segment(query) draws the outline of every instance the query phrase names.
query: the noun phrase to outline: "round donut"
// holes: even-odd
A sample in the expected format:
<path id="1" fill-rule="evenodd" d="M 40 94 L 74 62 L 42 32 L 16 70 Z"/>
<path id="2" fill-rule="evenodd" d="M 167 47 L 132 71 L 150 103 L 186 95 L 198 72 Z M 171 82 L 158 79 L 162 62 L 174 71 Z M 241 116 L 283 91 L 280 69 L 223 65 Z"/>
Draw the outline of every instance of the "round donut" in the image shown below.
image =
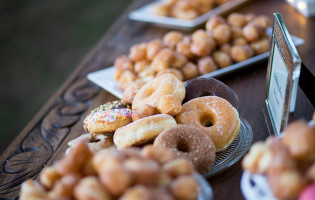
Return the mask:
<path id="1" fill-rule="evenodd" d="M 93 110 L 91 112 L 84 120 L 84 129 L 89 131 L 92 133 L 97 134 L 101 134 L 114 131 L 118 128 L 127 124 L 131 122 L 132 120 L 132 112 L 129 105 L 125 104 L 120 101 L 113 101 L 100 106 Z"/>
<path id="2" fill-rule="evenodd" d="M 132 117 L 133 121 L 149 116 L 159 113 L 167 114 L 175 116 L 181 109 L 181 103 L 185 96 L 185 91 L 184 84 L 172 74 L 168 73 L 160 76 L 150 81 L 140 88 L 138 92 L 135 96 L 132 103 L 132 110 L 133 112 Z M 164 105 L 159 103 L 161 99 L 166 96 L 172 99 L 172 103 L 165 108 Z"/>
<path id="3" fill-rule="evenodd" d="M 80 136 L 79 137 L 72 140 L 68 143 L 69 147 L 66 151 L 66 155 L 68 155 L 77 144 L 82 141 L 86 142 L 90 151 L 93 153 L 94 153 L 102 149 L 103 149 L 115 146 L 114 145 L 113 140 L 113 135 L 111 134 L 105 134 L 107 135 L 99 134 L 84 134 Z"/>
<path id="4" fill-rule="evenodd" d="M 118 149 L 135 145 L 139 145 L 147 142 L 153 139 L 157 136 L 166 128 L 177 125 L 175 120 L 172 116 L 165 114 L 159 114 L 157 115 L 152 116 L 144 118 L 143 118 L 127 125 L 117 129 L 114 135 L 114 142 L 117 146 Z"/>
<path id="5" fill-rule="evenodd" d="M 218 96 L 225 99 L 231 103 L 235 108 L 238 108 L 239 102 L 238 96 L 237 95 L 234 90 L 233 90 L 229 87 L 220 81 L 216 79 L 212 78 L 196 78 L 186 82 L 185 87 L 186 91 L 186 95 L 184 101 L 183 99 L 183 103 L 185 103 L 190 100 L 196 98 L 204 96 Z"/>
<path id="6" fill-rule="evenodd" d="M 216 147 L 216 151 L 222 151 L 228 147 L 231 144 L 238 134 L 240 129 L 240 121 L 238 113 L 236 109 L 226 100 L 220 97 L 214 96 L 207 96 L 193 99 L 189 101 L 182 105 L 182 109 L 180 113 L 176 116 L 176 120 L 178 124 L 192 124 L 198 127 L 204 131 L 211 138 L 214 143 Z"/>
<path id="7" fill-rule="evenodd" d="M 176 154 L 178 158 L 188 159 L 195 167 L 198 172 L 203 173 L 210 169 L 215 160 L 215 155 L 216 149 L 214 144 L 210 138 L 200 129 L 192 125 L 179 125 L 169 128 L 164 131 L 156 138 L 154 142 L 154 146 L 160 146 L 166 148 L 168 148 Z"/>

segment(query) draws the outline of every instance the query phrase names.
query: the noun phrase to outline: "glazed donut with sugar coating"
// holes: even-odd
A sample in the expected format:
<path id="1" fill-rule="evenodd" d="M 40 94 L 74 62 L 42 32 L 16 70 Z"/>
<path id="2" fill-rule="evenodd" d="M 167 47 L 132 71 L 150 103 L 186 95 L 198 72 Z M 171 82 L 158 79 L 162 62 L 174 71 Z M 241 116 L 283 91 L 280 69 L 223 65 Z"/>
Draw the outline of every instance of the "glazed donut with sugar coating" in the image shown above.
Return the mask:
<path id="1" fill-rule="evenodd" d="M 180 113 L 176 115 L 176 120 L 178 124 L 191 124 L 196 126 L 203 130 L 212 140 L 216 147 L 216 151 L 222 151 L 226 149 L 234 140 L 238 134 L 240 129 L 240 121 L 238 113 L 236 109 L 226 100 L 220 97 L 212 96 L 206 96 L 193 99 L 189 101 L 182 105 L 182 109 Z"/>
<path id="2" fill-rule="evenodd" d="M 132 117 L 133 121 L 149 116 L 159 113 L 168 114 L 173 116 L 180 112 L 181 108 L 181 103 L 185 96 L 185 91 L 184 84 L 172 74 L 168 73 L 160 76 L 150 81 L 140 88 L 138 92 L 135 96 L 132 103 L 132 110 L 133 112 Z M 168 104 L 165 100 L 170 100 Z M 160 102 L 162 99 L 162 103 Z"/>
<path id="3" fill-rule="evenodd" d="M 215 153 L 216 151 L 215 146 L 211 139 L 200 129 L 192 125 L 179 125 L 169 128 L 164 131 L 156 138 L 154 142 L 154 146 L 160 146 L 166 148 L 168 148 L 176 154 L 178 158 L 186 159 L 194 165 L 198 172 L 203 173 L 210 169 L 215 160 Z"/>
<path id="4" fill-rule="evenodd" d="M 101 134 L 114 131 L 118 128 L 127 124 L 131 122 L 131 114 L 132 112 L 129 105 L 125 104 L 120 101 L 112 101 L 114 102 L 109 102 L 96 108 L 88 115 L 86 117 L 84 120 L 84 129 L 89 131 L 92 133 L 97 134 Z"/>
<path id="5" fill-rule="evenodd" d="M 117 146 L 118 149 L 135 145 L 139 145 L 147 142 L 154 139 L 165 129 L 174 126 L 176 126 L 176 122 L 174 118 L 172 116 L 165 114 L 160 114 L 152 116 L 151 116 L 144 118 L 141 119 L 122 127 L 116 130 L 115 134 L 114 135 L 114 142 Z"/>

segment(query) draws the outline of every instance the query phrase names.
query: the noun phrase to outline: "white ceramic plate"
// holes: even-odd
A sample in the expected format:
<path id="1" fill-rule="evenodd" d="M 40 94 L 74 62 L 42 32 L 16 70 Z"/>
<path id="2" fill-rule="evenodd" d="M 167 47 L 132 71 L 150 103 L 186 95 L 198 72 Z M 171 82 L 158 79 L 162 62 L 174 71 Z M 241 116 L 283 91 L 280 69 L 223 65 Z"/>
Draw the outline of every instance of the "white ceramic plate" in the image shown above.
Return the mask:
<path id="1" fill-rule="evenodd" d="M 228 11 L 240 5 L 249 0 L 232 0 L 215 8 L 200 16 L 193 20 L 185 20 L 171 17 L 167 17 L 155 15 L 151 12 L 151 6 L 160 1 L 157 1 L 142 7 L 130 13 L 129 16 L 130 19 L 140 21 L 154 23 L 159 25 L 173 28 L 186 29 L 191 29 L 207 21 L 211 16 L 220 14 Z"/>
<path id="2" fill-rule="evenodd" d="M 87 76 L 88 79 L 101 87 L 111 93 L 117 97 L 121 99 L 123 95 L 123 91 L 118 87 L 118 84 L 116 80 L 114 80 L 114 73 L 115 69 L 114 66 L 112 66 L 95 72 L 89 73 Z M 213 72 L 200 76 L 198 76 L 204 78 L 217 77 L 229 74 L 243 68 L 249 67 L 250 66 L 255 67 L 255 63 L 261 62 L 265 60 L 269 57 L 269 52 L 268 52 L 252 57 L 242 62 L 236 63 L 225 68 L 219 69 Z M 304 40 L 295 36 L 291 36 L 294 44 L 297 46 L 304 44 Z M 271 29 L 270 27 L 267 31 L 268 34 L 271 35 Z"/>
<path id="3" fill-rule="evenodd" d="M 241 190 L 246 200 L 277 200 L 274 196 L 270 188 L 266 178 L 265 176 L 258 174 L 252 174 L 248 171 L 244 171 L 241 180 Z"/>

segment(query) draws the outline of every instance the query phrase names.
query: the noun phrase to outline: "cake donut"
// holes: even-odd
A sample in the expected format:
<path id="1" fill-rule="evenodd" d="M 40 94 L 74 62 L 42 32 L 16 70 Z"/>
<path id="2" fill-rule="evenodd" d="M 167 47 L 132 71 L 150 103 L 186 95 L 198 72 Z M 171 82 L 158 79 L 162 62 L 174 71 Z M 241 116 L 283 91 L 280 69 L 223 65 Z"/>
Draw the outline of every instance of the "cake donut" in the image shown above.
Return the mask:
<path id="1" fill-rule="evenodd" d="M 172 74 L 168 73 L 160 76 L 150 81 L 140 88 L 133 100 L 132 105 L 132 110 L 133 112 L 132 117 L 133 121 L 149 116 L 153 115 L 157 113 L 168 114 L 173 116 L 180 112 L 181 108 L 181 103 L 185 96 L 185 91 L 184 84 L 177 78 Z"/>
<path id="2" fill-rule="evenodd" d="M 220 97 L 214 96 L 207 96 L 193 99 L 189 101 L 182 105 L 182 109 L 180 113 L 176 116 L 176 120 L 178 124 L 191 124 L 196 126 L 203 130 L 212 140 L 216 147 L 216 152 L 221 151 L 227 148 L 231 144 L 238 134 L 240 129 L 240 121 L 238 113 L 236 109 L 226 100 Z"/>
<path id="3" fill-rule="evenodd" d="M 112 101 L 114 102 L 109 102 L 96 108 L 93 110 L 91 112 L 84 120 L 84 129 L 89 131 L 92 133 L 97 134 L 101 134 L 114 131 L 118 128 L 127 124 L 131 122 L 132 120 L 131 115 L 132 117 L 132 112 L 129 105 L 126 104 L 119 101 Z"/>
<path id="4" fill-rule="evenodd" d="M 216 79 L 212 78 L 196 78 L 186 82 L 185 87 L 186 91 L 186 95 L 184 101 L 183 99 L 183 103 L 185 103 L 190 100 L 196 98 L 204 96 L 218 96 L 227 100 L 228 101 L 237 109 L 239 104 L 239 100 L 237 95 L 234 90 L 233 90 L 229 87 L 220 81 Z"/>
<path id="5" fill-rule="evenodd" d="M 157 136 L 165 129 L 176 125 L 176 121 L 175 120 L 172 116 L 165 114 L 159 114 L 157 115 L 151 116 L 138 120 L 127 125 L 117 129 L 115 132 L 114 137 L 114 142 L 117 146 L 118 149 L 135 145 L 139 145 L 147 142 L 154 139 Z"/>
<path id="6" fill-rule="evenodd" d="M 213 164 L 215 160 L 215 155 L 216 149 L 214 144 L 212 140 L 200 129 L 192 125 L 177 125 L 177 126 L 169 128 L 165 130 L 156 138 L 154 142 L 154 146 L 160 146 L 166 148 L 168 148 L 176 154 L 178 158 L 186 159 L 190 161 L 194 165 L 198 172 L 203 173 L 209 170 Z"/>

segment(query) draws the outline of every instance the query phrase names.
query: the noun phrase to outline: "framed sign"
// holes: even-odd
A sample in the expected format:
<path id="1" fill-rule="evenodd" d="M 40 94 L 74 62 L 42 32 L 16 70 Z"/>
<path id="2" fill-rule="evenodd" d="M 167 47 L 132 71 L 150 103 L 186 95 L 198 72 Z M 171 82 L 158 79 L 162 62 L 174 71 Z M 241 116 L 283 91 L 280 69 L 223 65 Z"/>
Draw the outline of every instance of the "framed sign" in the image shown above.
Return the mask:
<path id="1" fill-rule="evenodd" d="M 279 135 L 286 126 L 288 122 L 289 112 L 293 112 L 295 108 L 296 96 L 297 92 L 301 66 L 301 60 L 286 27 L 280 14 L 278 13 L 274 13 L 273 28 L 271 43 L 270 48 L 271 46 L 269 61 L 268 60 L 267 83 L 266 87 L 267 91 L 266 99 L 265 101 L 273 129 L 275 135 Z"/>

